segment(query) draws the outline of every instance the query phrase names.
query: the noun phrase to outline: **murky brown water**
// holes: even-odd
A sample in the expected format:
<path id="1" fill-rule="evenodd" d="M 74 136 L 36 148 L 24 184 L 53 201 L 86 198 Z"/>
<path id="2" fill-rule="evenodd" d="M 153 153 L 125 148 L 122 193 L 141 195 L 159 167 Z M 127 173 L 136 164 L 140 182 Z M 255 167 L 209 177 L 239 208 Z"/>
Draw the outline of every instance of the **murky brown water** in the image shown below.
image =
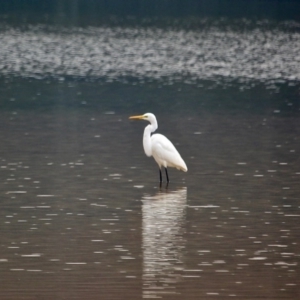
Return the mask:
<path id="1" fill-rule="evenodd" d="M 272 111 L 268 114 L 219 112 L 215 111 L 201 113 L 194 111 L 192 104 L 184 113 L 151 111 L 158 116 L 159 132 L 167 135 L 175 144 L 185 160 L 189 169 L 187 174 L 170 168 L 169 173 L 171 183 L 159 189 L 157 165 L 143 154 L 142 133 L 146 122 L 129 122 L 127 112 L 112 113 L 99 110 L 70 109 L 63 107 L 47 111 L 23 110 L 1 111 L 0 191 L 1 195 L 0 225 L 1 230 L 0 271 L 1 276 L 0 299 L 132 299 L 151 298 L 174 299 L 299 299 L 300 177 L 300 133 L 298 114 L 284 115 Z M 132 111 L 132 113 L 143 113 L 147 111 Z"/>

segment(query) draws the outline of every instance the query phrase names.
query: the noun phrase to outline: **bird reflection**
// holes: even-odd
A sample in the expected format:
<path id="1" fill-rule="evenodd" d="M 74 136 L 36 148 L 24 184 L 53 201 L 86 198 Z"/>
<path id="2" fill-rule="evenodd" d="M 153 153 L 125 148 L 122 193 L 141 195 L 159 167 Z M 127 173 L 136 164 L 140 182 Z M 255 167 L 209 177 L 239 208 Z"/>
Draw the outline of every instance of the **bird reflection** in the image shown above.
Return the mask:
<path id="1" fill-rule="evenodd" d="M 183 255 L 182 250 L 185 245 L 184 236 L 185 212 L 187 197 L 187 189 L 183 188 L 175 191 L 161 191 L 153 196 L 143 196 L 142 200 L 143 204 L 142 208 L 143 218 L 142 224 L 143 246 L 143 298 L 159 298 L 164 294 L 172 294 L 176 293 L 175 288 L 175 284 L 180 280 L 180 271 L 183 267 Z"/>

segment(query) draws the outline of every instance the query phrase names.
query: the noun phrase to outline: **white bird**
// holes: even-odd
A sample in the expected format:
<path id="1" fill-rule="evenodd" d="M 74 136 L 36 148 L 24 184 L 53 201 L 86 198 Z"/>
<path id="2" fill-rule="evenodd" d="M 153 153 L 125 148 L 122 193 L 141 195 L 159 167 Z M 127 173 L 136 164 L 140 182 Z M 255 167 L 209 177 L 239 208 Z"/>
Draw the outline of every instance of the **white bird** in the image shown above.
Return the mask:
<path id="1" fill-rule="evenodd" d="M 170 140 L 163 135 L 159 134 L 150 135 L 158 128 L 158 124 L 155 115 L 151 113 L 147 113 L 143 115 L 133 116 L 129 117 L 129 119 L 136 120 L 145 120 L 151 123 L 145 127 L 143 138 L 143 145 L 145 153 L 148 157 L 153 156 L 159 167 L 160 177 L 160 182 L 162 182 L 162 177 L 161 168 L 164 167 L 166 172 L 167 182 L 169 182 L 167 167 L 174 167 L 187 173 L 187 167 L 184 161 L 175 147 Z"/>

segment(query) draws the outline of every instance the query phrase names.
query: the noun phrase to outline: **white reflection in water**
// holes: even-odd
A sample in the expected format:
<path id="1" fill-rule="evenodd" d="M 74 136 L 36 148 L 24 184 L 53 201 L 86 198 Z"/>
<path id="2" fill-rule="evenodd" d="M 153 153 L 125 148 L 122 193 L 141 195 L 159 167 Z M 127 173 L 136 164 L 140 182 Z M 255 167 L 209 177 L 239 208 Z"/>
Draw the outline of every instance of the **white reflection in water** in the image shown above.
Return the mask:
<path id="1" fill-rule="evenodd" d="M 178 271 L 182 269 L 183 259 L 183 255 L 182 250 L 185 245 L 185 241 L 183 237 L 185 220 L 185 211 L 187 199 L 187 189 L 183 188 L 175 191 L 170 191 L 160 192 L 153 196 L 144 196 L 142 199 L 143 204 L 142 208 L 143 218 L 142 224 L 143 246 L 143 298 L 156 298 L 163 294 L 168 294 L 175 293 L 175 285 L 181 277 Z"/>

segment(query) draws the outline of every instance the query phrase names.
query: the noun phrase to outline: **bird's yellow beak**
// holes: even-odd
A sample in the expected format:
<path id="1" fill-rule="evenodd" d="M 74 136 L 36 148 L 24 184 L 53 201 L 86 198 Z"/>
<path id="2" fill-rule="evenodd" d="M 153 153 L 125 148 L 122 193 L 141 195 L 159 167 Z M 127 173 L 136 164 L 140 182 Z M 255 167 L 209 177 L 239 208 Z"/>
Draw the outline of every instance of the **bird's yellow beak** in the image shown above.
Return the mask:
<path id="1" fill-rule="evenodd" d="M 144 115 L 139 115 L 137 116 L 130 116 L 129 119 L 134 120 L 143 120 L 144 119 Z"/>

